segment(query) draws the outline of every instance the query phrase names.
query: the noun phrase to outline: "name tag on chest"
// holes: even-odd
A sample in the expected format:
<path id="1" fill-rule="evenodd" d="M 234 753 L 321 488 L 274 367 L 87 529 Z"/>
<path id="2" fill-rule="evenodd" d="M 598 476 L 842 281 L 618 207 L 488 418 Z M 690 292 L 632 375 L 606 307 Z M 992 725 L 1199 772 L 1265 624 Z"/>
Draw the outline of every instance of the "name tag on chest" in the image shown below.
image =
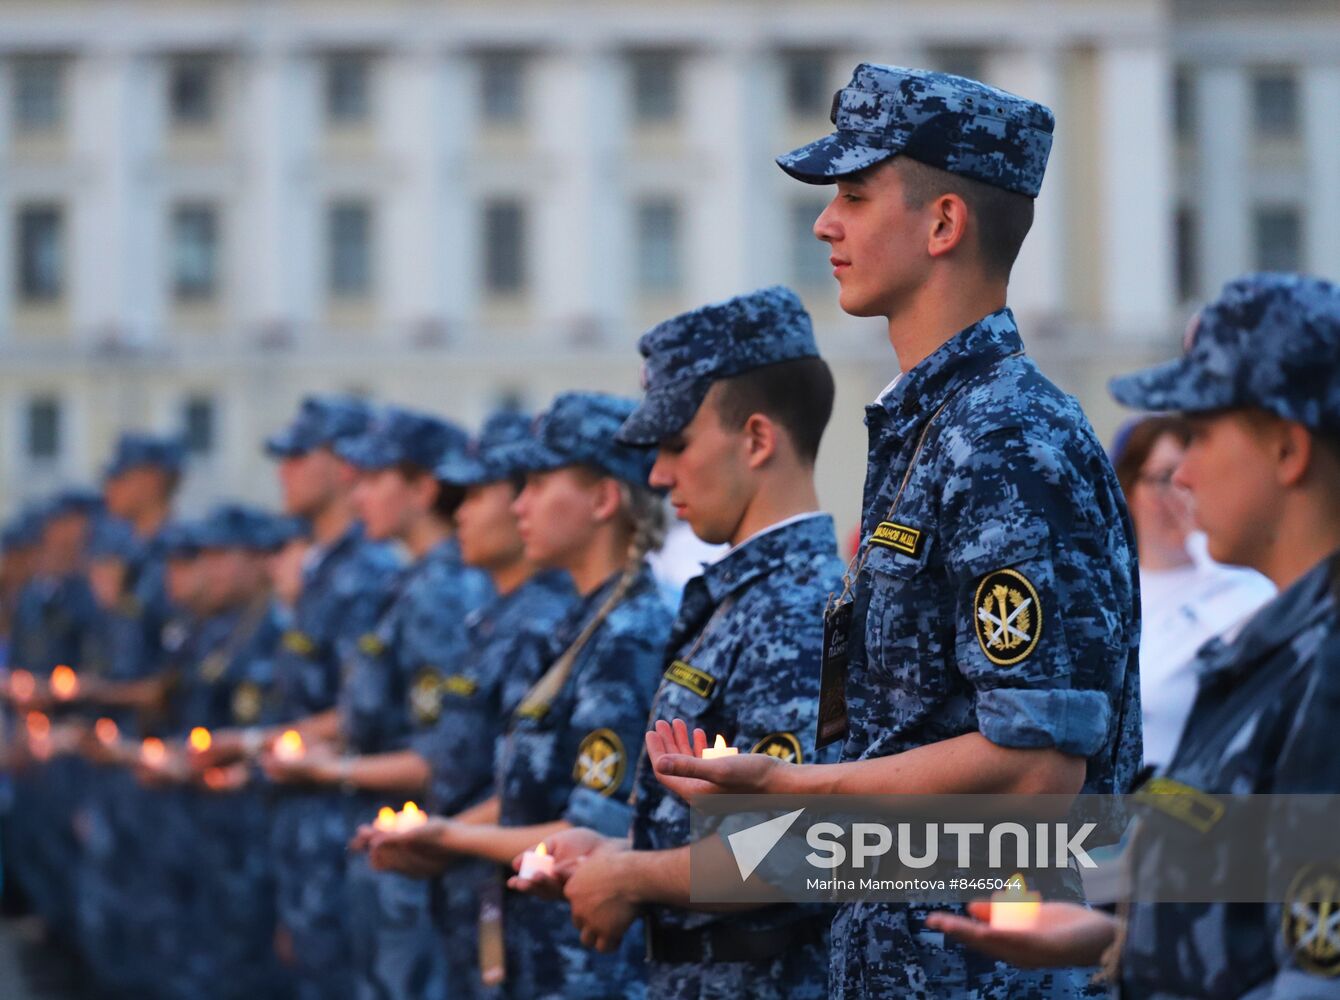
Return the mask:
<path id="1" fill-rule="evenodd" d="M 915 557 L 919 555 L 922 547 L 922 533 L 919 529 L 889 521 L 883 521 L 877 525 L 871 537 L 871 543 L 885 547 Z"/>
<path id="2" fill-rule="evenodd" d="M 664 679 L 686 688 L 704 698 L 709 698 L 714 690 L 717 682 L 715 678 L 682 660 L 675 660 L 663 675 Z"/>

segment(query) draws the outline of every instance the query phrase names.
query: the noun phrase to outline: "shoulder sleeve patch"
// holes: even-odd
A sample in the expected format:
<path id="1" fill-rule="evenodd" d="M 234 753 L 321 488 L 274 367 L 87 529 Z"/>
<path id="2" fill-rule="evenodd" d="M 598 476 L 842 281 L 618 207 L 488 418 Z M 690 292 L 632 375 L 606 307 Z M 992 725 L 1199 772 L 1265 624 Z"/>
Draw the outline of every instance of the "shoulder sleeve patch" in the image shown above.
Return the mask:
<path id="1" fill-rule="evenodd" d="M 440 673 L 435 668 L 427 667 L 417 673 L 409 694 L 412 715 L 416 724 L 425 725 L 436 721 L 441 713 L 441 698 L 444 686 Z"/>
<path id="2" fill-rule="evenodd" d="M 1035 649 L 1041 636 L 1043 624 L 1043 611 L 1036 588 L 1023 574 L 1014 569 L 999 569 L 982 576 L 975 593 L 973 614 L 976 636 L 983 652 L 992 663 L 1010 667 L 1026 659 Z"/>
<path id="3" fill-rule="evenodd" d="M 231 701 L 231 707 L 234 723 L 242 725 L 249 725 L 255 722 L 260 716 L 263 703 L 262 695 L 259 686 L 252 682 L 244 682 L 235 689 Z"/>
<path id="4" fill-rule="evenodd" d="M 1335 917 L 1340 908 L 1340 866 L 1328 863 L 1304 865 L 1298 872 L 1289 888 L 1283 909 L 1283 935 L 1293 959 L 1301 969 L 1313 975 L 1329 978 L 1340 976 L 1340 931 Z"/>
<path id="5" fill-rule="evenodd" d="M 789 763 L 802 763 L 802 749 L 799 739 L 791 732 L 777 732 L 764 737 L 752 748 L 751 753 L 759 753 L 774 757 Z"/>
<path id="6" fill-rule="evenodd" d="M 626 753 L 620 737 L 612 729 L 600 728 L 589 733 L 581 742 L 573 772 L 574 779 L 582 786 L 606 796 L 613 794 L 620 786 L 626 771 Z"/>

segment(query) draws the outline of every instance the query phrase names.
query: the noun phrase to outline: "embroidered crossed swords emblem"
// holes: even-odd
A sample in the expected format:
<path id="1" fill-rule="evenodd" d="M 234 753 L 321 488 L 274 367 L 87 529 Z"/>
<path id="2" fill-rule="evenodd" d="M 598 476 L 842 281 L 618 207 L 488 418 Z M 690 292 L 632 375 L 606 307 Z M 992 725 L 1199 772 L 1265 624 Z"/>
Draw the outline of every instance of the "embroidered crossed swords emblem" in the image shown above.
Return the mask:
<path id="1" fill-rule="evenodd" d="M 1314 904 L 1298 901 L 1290 903 L 1290 911 L 1295 923 L 1297 938 L 1293 945 L 1295 952 L 1322 966 L 1334 966 L 1340 959 L 1340 907 L 1335 900 L 1327 900 Z"/>
<path id="2" fill-rule="evenodd" d="M 1033 599 L 1024 597 L 1019 592 L 998 584 L 993 589 L 986 602 L 978 611 L 978 618 L 989 626 L 988 645 L 1000 648 L 1012 648 L 1022 643 L 1031 642 L 1032 636 L 1023 630 L 1030 625 L 1028 611 Z M 990 612 L 993 598 L 999 611 L 999 616 Z M 1012 611 L 1007 609 L 1010 598 L 1018 602 Z M 1022 621 L 1017 626 L 1015 622 L 1022 617 Z"/>
<path id="3" fill-rule="evenodd" d="M 581 781 L 586 786 L 599 789 L 607 788 L 616 783 L 617 769 L 622 759 L 622 755 L 605 741 L 597 739 L 590 748 L 579 753 L 578 765 L 581 770 Z"/>

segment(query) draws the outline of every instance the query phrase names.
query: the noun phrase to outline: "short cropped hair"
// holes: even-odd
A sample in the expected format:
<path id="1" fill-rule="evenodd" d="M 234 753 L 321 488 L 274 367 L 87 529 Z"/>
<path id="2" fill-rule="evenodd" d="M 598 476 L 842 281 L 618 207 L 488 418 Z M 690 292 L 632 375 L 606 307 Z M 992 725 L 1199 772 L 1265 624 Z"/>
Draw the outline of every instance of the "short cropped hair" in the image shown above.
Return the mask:
<path id="1" fill-rule="evenodd" d="M 1033 223 L 1035 202 L 1033 198 L 900 156 L 893 160 L 903 181 L 904 203 L 910 209 L 919 209 L 943 194 L 955 194 L 964 201 L 976 225 L 978 253 L 987 276 L 1007 282 L 1024 240 Z"/>
<path id="2" fill-rule="evenodd" d="M 788 436 L 803 462 L 814 465 L 822 437 L 831 416 L 835 391 L 831 370 L 823 358 L 811 357 L 776 363 L 762 367 L 719 381 L 714 401 L 722 426 L 735 430 L 742 427 L 752 414 L 762 414 L 777 422 Z"/>

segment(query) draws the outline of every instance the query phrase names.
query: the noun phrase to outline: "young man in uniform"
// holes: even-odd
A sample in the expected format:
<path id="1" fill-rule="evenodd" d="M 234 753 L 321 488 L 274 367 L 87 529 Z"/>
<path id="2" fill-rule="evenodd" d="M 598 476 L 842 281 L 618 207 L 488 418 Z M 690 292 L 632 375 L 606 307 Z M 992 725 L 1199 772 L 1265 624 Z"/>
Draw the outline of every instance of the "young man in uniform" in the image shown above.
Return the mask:
<path id="1" fill-rule="evenodd" d="M 646 398 L 618 431 L 621 442 L 659 449 L 650 477 L 704 542 L 731 544 L 728 554 L 688 583 L 666 655 L 666 667 L 651 718 L 682 719 L 749 752 L 793 763 L 814 760 L 823 604 L 841 580 L 833 519 L 819 512 L 813 466 L 835 392 L 830 371 L 818 354 L 808 313 L 790 290 L 775 286 L 668 319 L 641 338 Z M 686 802 L 660 785 L 644 758 L 637 772 L 631 841 L 577 829 L 551 838 L 560 863 L 584 854 L 563 887 L 586 944 L 612 950 L 638 914 L 646 918 L 649 995 L 668 999 L 708 996 L 821 997 L 826 996 L 829 908 L 779 905 L 737 913 L 701 912 L 689 908 L 689 811 Z M 817 759 L 836 759 L 836 746 Z"/>
<path id="2" fill-rule="evenodd" d="M 836 183 L 836 196 L 815 223 L 816 237 L 829 244 L 845 312 L 884 317 L 902 371 L 867 410 L 869 464 L 863 499 L 862 546 L 830 624 L 850 637 L 846 699 L 849 733 L 839 765 L 785 768 L 759 755 L 704 761 L 679 753 L 657 767 L 676 790 L 864 794 L 907 793 L 1116 793 L 1128 790 L 1141 761 L 1138 679 L 1138 587 L 1130 522 L 1109 461 L 1077 403 L 1050 383 L 1027 356 L 1005 298 L 1010 268 L 1027 231 L 1049 153 L 1054 120 L 1048 108 L 974 81 L 935 72 L 861 63 L 832 106 L 836 132 L 778 159 L 784 171 L 807 183 Z M 1015 997 L 1081 990 L 1084 973 L 1022 970 L 976 957 L 925 928 L 925 906 L 866 901 L 841 905 L 833 925 L 831 995 Z M 677 746 L 652 734 L 653 750 Z"/>

